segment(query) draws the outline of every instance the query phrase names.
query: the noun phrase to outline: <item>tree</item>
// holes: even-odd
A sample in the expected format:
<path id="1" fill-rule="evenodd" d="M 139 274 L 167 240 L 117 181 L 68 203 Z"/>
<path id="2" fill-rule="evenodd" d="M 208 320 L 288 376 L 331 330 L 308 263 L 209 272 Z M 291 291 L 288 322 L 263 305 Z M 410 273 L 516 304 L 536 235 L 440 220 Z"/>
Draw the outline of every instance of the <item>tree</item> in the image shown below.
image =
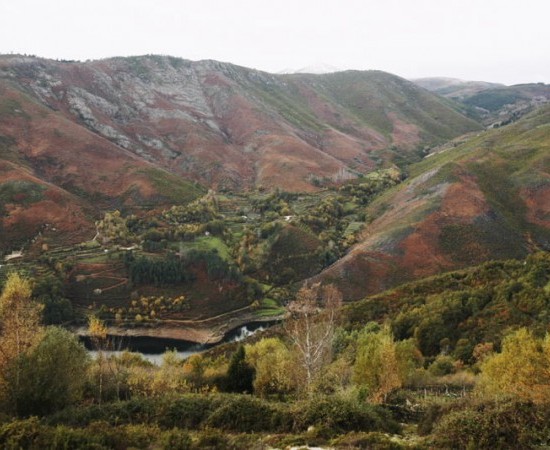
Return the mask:
<path id="1" fill-rule="evenodd" d="M 527 328 L 522 328 L 503 338 L 501 353 L 486 356 L 481 365 L 481 374 L 477 389 L 485 395 L 494 396 L 512 396 L 524 400 L 530 400 L 540 404 L 550 401 L 550 338 L 548 334 L 545 339 L 537 339 Z"/>
<path id="2" fill-rule="evenodd" d="M 246 354 L 244 346 L 241 345 L 233 355 L 230 361 L 226 376 L 225 385 L 226 391 L 239 393 L 248 392 L 252 392 L 254 376 L 254 369 L 246 361 Z"/>
<path id="3" fill-rule="evenodd" d="M 163 355 L 161 367 L 155 372 L 152 382 L 152 390 L 155 395 L 161 395 L 165 394 L 187 392 L 189 389 L 183 368 L 183 361 L 178 356 L 176 350 L 168 350 Z"/>
<path id="4" fill-rule="evenodd" d="M 32 289 L 29 280 L 15 272 L 9 274 L 0 297 L 0 392 L 3 398 L 14 396 L 9 391 L 18 391 L 21 379 L 21 372 L 19 356 L 29 349 L 41 339 L 42 328 L 41 323 L 41 306 L 31 300 Z M 17 410 L 17 405 L 10 405 Z"/>
<path id="5" fill-rule="evenodd" d="M 265 338 L 252 345 L 246 345 L 246 354 L 247 360 L 253 367 L 255 371 L 255 376 L 253 384 L 254 392 L 262 396 L 273 394 L 283 395 L 289 393 L 295 389 L 296 382 L 293 376 L 292 363 L 292 355 L 283 342 L 276 338 Z"/>
<path id="6" fill-rule="evenodd" d="M 370 400 L 377 403 L 384 401 L 389 393 L 402 386 L 403 381 L 400 375 L 403 365 L 399 363 L 397 347 L 390 330 L 389 326 L 384 326 L 381 330 L 373 332 L 367 329 L 362 332 L 358 339 L 356 361 L 355 361 L 353 378 L 354 382 L 366 388 Z"/>
<path id="7" fill-rule="evenodd" d="M 88 319 L 88 333 L 93 346 L 97 353 L 96 357 L 98 385 L 98 403 L 101 404 L 103 396 L 104 382 L 104 377 L 108 363 L 107 359 L 104 354 L 104 352 L 107 348 L 108 344 L 108 331 L 105 323 L 95 316 L 91 315 Z"/>
<path id="8" fill-rule="evenodd" d="M 103 244 L 107 244 L 111 242 L 117 242 L 123 244 L 129 243 L 130 238 L 130 233 L 126 223 L 126 219 L 122 217 L 120 211 L 116 210 L 111 213 L 107 212 L 102 220 L 96 221 L 96 228 L 97 232 L 96 237 Z"/>
<path id="9" fill-rule="evenodd" d="M 58 327 L 47 327 L 42 339 L 33 347 L 18 357 L 17 374 L 13 372 L 15 365 L 8 374 L 8 381 L 14 384 L 14 388 L 10 390 L 10 398 L 16 407 L 16 413 L 23 416 L 36 415 L 46 415 L 61 409 L 81 399 L 89 360 L 86 350 L 72 333 Z M 17 381 L 15 377 L 21 378 Z"/>
<path id="10" fill-rule="evenodd" d="M 304 286 L 298 292 L 295 300 L 289 304 L 288 308 L 290 315 L 284 325 L 287 334 L 296 350 L 298 362 L 305 375 L 305 390 L 310 394 L 312 384 L 322 367 L 331 361 L 332 349 L 332 343 L 342 301 L 342 296 L 338 289 L 332 285 L 322 286 L 318 283 L 310 287 Z"/>
<path id="11" fill-rule="evenodd" d="M 54 325 L 69 322 L 74 319 L 74 312 L 72 304 L 65 296 L 64 288 L 62 280 L 58 277 L 53 275 L 47 275 L 42 277 L 34 284 L 33 291 L 33 298 L 44 305 L 43 313 L 43 321 L 45 325 Z"/>

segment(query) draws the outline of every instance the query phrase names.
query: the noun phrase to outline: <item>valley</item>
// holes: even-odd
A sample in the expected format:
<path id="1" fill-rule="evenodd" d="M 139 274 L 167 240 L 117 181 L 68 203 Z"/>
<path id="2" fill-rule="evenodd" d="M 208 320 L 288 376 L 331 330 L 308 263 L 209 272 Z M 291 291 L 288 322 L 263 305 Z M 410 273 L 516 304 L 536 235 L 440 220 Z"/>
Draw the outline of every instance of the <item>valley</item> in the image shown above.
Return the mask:
<path id="1" fill-rule="evenodd" d="M 409 81 L 386 72 L 354 70 L 317 75 L 304 73 L 278 75 L 212 60 L 196 61 L 153 55 L 74 62 L 5 54 L 0 61 L 0 444 L 8 448 L 312 448 L 424 449 L 429 448 L 535 448 L 548 442 L 550 350 L 547 334 L 550 324 L 550 87 L 543 84 L 504 85 L 439 78 Z M 121 347 L 125 341 L 163 347 L 164 353 L 150 360 Z M 236 333 L 258 327 L 262 330 L 241 340 Z M 76 336 L 94 353 L 92 360 Z"/>

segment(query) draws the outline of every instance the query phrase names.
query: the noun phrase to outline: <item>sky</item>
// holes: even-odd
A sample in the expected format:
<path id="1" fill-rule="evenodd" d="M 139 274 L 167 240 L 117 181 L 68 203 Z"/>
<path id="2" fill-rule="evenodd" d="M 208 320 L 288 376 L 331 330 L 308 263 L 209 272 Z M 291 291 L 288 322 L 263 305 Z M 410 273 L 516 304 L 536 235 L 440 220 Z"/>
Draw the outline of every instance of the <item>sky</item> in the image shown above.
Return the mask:
<path id="1" fill-rule="evenodd" d="M 146 54 L 165 54 L 193 60 L 213 59 L 277 73 L 325 63 L 341 69 L 383 70 L 408 78 L 439 76 L 513 84 L 527 82 L 550 82 L 550 0 L 207 0 L 49 0 L 1 0 L 0 53 L 21 53 L 50 58 L 83 60 Z"/>

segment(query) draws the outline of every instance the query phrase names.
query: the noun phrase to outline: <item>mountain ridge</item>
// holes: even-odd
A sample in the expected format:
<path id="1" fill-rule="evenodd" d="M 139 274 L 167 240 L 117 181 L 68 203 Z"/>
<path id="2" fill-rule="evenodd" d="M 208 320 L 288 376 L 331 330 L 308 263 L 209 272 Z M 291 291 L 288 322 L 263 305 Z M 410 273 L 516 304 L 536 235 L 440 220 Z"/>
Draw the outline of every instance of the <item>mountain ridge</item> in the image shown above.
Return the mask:
<path id="1" fill-rule="evenodd" d="M 360 240 L 345 256 L 323 272 L 317 278 L 338 283 L 348 299 L 358 298 L 366 292 L 373 293 L 416 279 L 442 272 L 470 266 L 494 259 L 522 258 L 534 249 L 550 249 L 550 205 L 547 200 L 550 196 L 550 127 L 550 107 L 546 106 L 510 125 L 482 133 L 444 148 L 411 166 L 409 179 L 387 192 L 367 209 L 372 222 L 366 227 Z"/>
<path id="2" fill-rule="evenodd" d="M 277 75 L 210 60 L 195 62 L 169 57 L 148 56 L 132 58 L 113 58 L 85 63 L 53 63 L 47 60 L 34 61 L 28 59 L 4 69 L 4 76 L 15 77 L 21 86 L 44 103 L 119 145 L 182 176 L 193 177 L 204 184 L 242 188 L 260 184 L 292 190 L 312 190 L 311 177 L 332 177 L 344 170 L 367 172 L 379 163 L 372 158 L 392 159 L 385 150 L 394 145 L 405 150 L 429 142 L 440 142 L 477 126 L 448 105 L 428 96 L 403 80 L 389 74 L 385 74 L 394 89 L 408 90 L 398 104 L 394 101 L 392 107 L 369 116 L 361 112 L 362 105 L 349 104 L 349 99 L 342 96 L 339 78 L 356 78 L 352 82 L 368 85 L 379 81 L 381 72 L 341 72 L 334 77 L 326 76 L 313 80 L 307 75 Z M 399 111 L 406 106 L 407 94 L 438 107 L 442 125 L 452 129 L 431 130 L 424 135 L 423 122 L 410 111 Z M 296 172 L 296 184 L 273 179 L 273 153 L 280 159 L 288 159 L 290 151 L 294 157 L 286 164 Z M 354 154 L 352 158 L 327 153 L 323 148 L 336 146 Z M 372 95 L 360 101 L 379 104 L 385 101 Z M 225 176 L 212 168 L 215 160 L 223 165 Z M 119 92 L 125 92 L 123 98 L 117 98 Z M 300 170 L 304 165 L 309 171 Z"/>

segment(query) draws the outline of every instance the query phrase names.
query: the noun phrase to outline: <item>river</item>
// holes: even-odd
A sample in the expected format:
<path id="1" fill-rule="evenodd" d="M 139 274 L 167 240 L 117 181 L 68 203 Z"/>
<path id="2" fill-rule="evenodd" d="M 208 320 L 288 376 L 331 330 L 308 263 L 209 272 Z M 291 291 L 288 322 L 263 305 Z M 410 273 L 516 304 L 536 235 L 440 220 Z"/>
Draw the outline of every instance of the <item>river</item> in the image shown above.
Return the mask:
<path id="1" fill-rule="evenodd" d="M 194 354 L 200 353 L 219 344 L 199 344 L 192 342 L 180 340 L 161 338 L 147 337 L 111 337 L 112 349 L 103 351 L 106 356 L 119 355 L 125 351 L 138 353 L 145 359 L 155 364 L 160 365 L 165 351 L 170 350 L 175 350 L 178 357 L 184 359 Z M 264 330 L 273 324 L 264 322 L 253 322 L 235 329 L 228 332 L 220 343 L 237 342 L 241 341 L 257 332 Z M 94 350 L 89 337 L 79 337 L 94 358 L 98 352 Z"/>

